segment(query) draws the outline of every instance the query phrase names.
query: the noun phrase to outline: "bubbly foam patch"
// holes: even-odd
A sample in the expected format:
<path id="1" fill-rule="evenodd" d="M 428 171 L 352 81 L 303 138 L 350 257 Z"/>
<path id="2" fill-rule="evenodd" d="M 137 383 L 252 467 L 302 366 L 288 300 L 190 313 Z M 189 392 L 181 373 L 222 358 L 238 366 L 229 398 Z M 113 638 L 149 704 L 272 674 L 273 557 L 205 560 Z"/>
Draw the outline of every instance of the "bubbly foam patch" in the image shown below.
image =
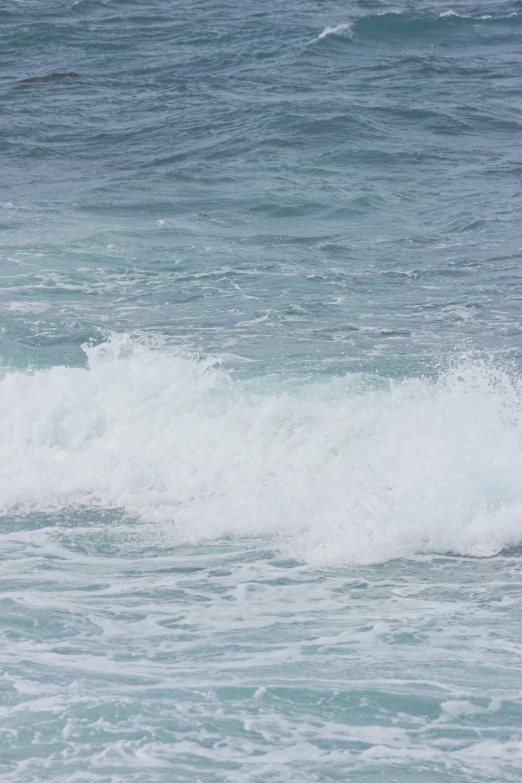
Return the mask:
<path id="1" fill-rule="evenodd" d="M 522 540 L 522 381 L 486 363 L 462 363 L 434 380 L 376 381 L 357 375 L 293 385 L 238 381 L 210 361 L 190 359 L 119 336 L 95 347 L 86 347 L 87 369 L 56 367 L 48 371 L 7 373 L 0 382 L 0 513 L 54 511 L 79 505 L 122 509 L 135 518 L 163 526 L 177 543 L 216 539 L 223 536 L 267 535 L 289 554 L 316 562 L 373 562 L 420 552 L 453 552 L 472 555 L 491 555 Z"/>

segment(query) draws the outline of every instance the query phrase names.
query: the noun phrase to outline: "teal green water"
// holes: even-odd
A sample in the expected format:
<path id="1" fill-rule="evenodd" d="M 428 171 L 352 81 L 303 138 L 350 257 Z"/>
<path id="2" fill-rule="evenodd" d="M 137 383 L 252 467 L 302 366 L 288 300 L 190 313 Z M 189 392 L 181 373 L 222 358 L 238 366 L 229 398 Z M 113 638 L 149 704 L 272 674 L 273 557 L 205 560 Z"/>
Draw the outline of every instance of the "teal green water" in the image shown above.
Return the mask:
<path id="1" fill-rule="evenodd" d="M 258 3 L 97 0 L 6 0 L 0 10 L 0 772 L 5 783 L 270 783 L 345 781 L 433 783 L 518 783 L 522 776 L 521 564 L 522 524 L 521 233 L 522 110 L 521 3 L 359 1 Z"/>

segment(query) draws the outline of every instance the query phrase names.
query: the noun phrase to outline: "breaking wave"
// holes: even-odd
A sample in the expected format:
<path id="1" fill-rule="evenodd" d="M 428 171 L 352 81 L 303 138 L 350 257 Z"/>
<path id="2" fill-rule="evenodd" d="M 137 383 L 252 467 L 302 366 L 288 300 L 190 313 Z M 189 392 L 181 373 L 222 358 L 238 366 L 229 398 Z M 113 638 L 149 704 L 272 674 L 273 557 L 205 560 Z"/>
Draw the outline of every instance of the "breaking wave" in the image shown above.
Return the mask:
<path id="1" fill-rule="evenodd" d="M 349 32 L 351 30 L 352 24 L 350 23 L 343 23 L 345 24 L 340 24 L 333 27 L 325 27 L 321 33 L 311 42 L 314 43 L 323 39 L 331 35 L 337 35 Z"/>
<path id="2" fill-rule="evenodd" d="M 495 38 L 502 34 L 518 33 L 522 17 L 514 11 L 500 14 L 480 13 L 473 15 L 460 14 L 451 8 L 437 15 L 413 14 L 405 12 L 391 11 L 362 16 L 351 22 L 326 27 L 311 43 L 315 43 L 331 35 L 349 35 L 351 40 L 367 38 L 382 40 L 429 38 L 469 35 L 472 39 L 478 34 L 482 42 L 488 30 L 495 31 Z"/>
<path id="3" fill-rule="evenodd" d="M 191 359 L 120 334 L 100 345 L 86 346 L 87 368 L 57 367 L 44 371 L 6 373 L 0 383 L 0 512 L 4 514 L 55 511 L 76 507 L 118 508 L 137 519 L 167 527 L 177 543 L 212 540 L 225 536 L 269 536 L 275 545 L 297 557 L 321 562 L 375 562 L 421 552 L 452 552 L 471 555 L 491 555 L 522 540 L 522 381 L 516 376 L 483 362 L 463 362 L 432 379 L 386 380 L 357 375 L 311 381 L 237 380 L 211 360 Z"/>

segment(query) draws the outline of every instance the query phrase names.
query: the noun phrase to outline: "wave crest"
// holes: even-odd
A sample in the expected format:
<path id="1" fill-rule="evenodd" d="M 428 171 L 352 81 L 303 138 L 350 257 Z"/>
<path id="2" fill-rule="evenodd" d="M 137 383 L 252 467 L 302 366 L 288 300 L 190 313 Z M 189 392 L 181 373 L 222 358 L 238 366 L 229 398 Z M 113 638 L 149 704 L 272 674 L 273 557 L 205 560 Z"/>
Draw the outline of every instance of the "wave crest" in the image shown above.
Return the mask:
<path id="1" fill-rule="evenodd" d="M 225 536 L 266 535 L 293 556 L 325 562 L 374 562 L 421 552 L 452 552 L 473 555 L 491 555 L 522 540 L 522 384 L 519 378 L 484 363 L 466 362 L 445 372 L 436 380 L 414 379 L 395 382 L 356 375 L 311 382 L 237 381 L 210 360 L 190 359 L 119 336 L 97 347 L 86 347 L 88 369 L 59 367 L 33 373 L 9 372 L 0 383 L 0 514 L 52 511 L 78 506 L 121 508 L 133 517 L 167 527 L 176 542 L 210 540 Z"/>
<path id="2" fill-rule="evenodd" d="M 311 43 L 315 43 L 331 35 L 339 35 L 346 32 L 350 31 L 352 27 L 352 23 L 344 23 L 332 27 L 326 26 L 323 30 Z"/>
<path id="3" fill-rule="evenodd" d="M 518 29 L 521 19 L 517 13 L 464 15 L 449 9 L 436 16 L 391 11 L 363 16 L 351 22 L 325 28 L 311 43 L 315 43 L 332 35 L 339 35 L 348 31 L 350 39 L 365 38 L 383 40 L 423 38 L 442 35 L 446 37 L 453 34 L 462 33 L 466 34 L 480 31 L 481 35 L 491 27 L 501 27 L 506 28 L 508 32 L 514 27 Z"/>

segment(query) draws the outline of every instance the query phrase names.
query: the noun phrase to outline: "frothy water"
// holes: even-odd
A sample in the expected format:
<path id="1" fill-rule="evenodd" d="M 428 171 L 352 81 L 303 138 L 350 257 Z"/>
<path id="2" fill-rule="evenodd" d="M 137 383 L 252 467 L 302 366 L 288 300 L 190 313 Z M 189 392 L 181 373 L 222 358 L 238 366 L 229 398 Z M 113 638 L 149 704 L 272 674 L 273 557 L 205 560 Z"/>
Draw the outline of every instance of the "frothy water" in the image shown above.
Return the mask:
<path id="1" fill-rule="evenodd" d="M 330 35 L 335 34 L 339 34 L 350 30 L 352 25 L 350 24 L 340 24 L 334 27 L 326 27 L 313 42 L 318 41 L 325 38 Z"/>
<path id="2" fill-rule="evenodd" d="M 306 382 L 295 378 L 285 383 L 275 378 L 240 381 L 212 363 L 153 348 L 127 337 L 115 337 L 107 343 L 87 348 L 88 369 L 60 367 L 29 373 L 8 373 L 0 383 L 0 403 L 4 414 L 1 426 L 1 482 L 3 486 L 1 513 L 53 512 L 78 507 L 118 508 L 139 519 L 158 522 L 174 543 L 207 541 L 233 535 L 268 535 L 292 557 L 340 563 L 374 562 L 421 552 L 491 555 L 522 540 L 522 387 L 518 378 L 483 362 L 466 362 L 451 368 L 435 379 L 380 380 L 360 374 Z"/>
<path id="3" fill-rule="evenodd" d="M 114 0 L 5 0 L 0 10 L 0 154 L 0 779 L 9 783 L 376 783 L 518 783 L 522 778 L 521 578 L 522 526 L 521 113 L 520 2 L 358 0 L 311 2 L 179 3 Z"/>

